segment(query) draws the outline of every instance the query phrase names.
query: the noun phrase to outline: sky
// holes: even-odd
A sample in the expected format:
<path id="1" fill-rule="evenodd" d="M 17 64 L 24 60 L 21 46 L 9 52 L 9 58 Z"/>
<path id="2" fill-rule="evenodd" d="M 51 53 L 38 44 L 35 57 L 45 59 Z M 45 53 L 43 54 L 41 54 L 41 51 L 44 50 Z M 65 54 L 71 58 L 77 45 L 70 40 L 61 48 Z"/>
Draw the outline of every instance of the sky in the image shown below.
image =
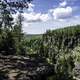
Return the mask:
<path id="1" fill-rule="evenodd" d="M 33 0 L 32 2 L 28 4 L 29 6 L 29 8 L 28 9 L 24 9 L 24 11 L 25 12 L 21 13 L 24 17 L 23 26 L 23 32 L 27 33 L 28 34 L 41 34 L 45 32 L 50 29 L 53 30 L 53 29 L 62 28 L 68 26 L 80 24 L 80 0 Z M 15 19 L 16 17 L 16 16 L 20 13 L 17 13 L 13 15 L 14 17 Z"/>

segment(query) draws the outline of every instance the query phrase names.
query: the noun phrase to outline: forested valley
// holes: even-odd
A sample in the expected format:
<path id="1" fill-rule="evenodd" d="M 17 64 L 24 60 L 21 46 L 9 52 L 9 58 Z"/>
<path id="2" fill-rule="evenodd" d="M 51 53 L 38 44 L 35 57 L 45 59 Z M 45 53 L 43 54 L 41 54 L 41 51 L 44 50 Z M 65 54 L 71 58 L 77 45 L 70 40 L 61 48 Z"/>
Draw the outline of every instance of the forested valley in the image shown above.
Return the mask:
<path id="1" fill-rule="evenodd" d="M 24 33 L 23 34 L 22 27 L 22 22 L 24 19 L 20 12 L 20 14 L 18 16 L 16 22 L 14 22 L 14 20 L 10 12 L 10 11 L 7 10 L 7 6 L 4 2 L 0 2 L 0 39 L 0 80 L 43 80 L 41 79 L 48 80 L 77 80 L 77 78 L 80 78 L 80 25 L 71 26 L 67 26 L 67 27 L 54 30 L 49 30 L 44 33 L 45 34 L 35 35 L 31 35 L 31 36 Z"/>

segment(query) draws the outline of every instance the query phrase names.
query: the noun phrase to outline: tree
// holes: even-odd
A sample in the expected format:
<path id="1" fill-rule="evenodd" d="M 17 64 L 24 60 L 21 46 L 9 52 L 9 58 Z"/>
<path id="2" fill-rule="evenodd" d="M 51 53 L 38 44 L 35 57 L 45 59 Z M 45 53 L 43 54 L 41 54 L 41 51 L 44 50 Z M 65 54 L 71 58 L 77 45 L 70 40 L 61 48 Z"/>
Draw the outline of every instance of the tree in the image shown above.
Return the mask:
<path id="1" fill-rule="evenodd" d="M 48 63 L 51 63 L 54 67 L 54 73 L 56 74 L 52 75 L 56 78 L 53 80 L 73 80 L 73 75 L 72 73 L 75 66 L 74 58 L 74 54 L 72 54 L 73 49 L 78 45 L 80 44 L 79 39 L 80 41 L 80 26 L 72 26 L 74 27 L 70 27 L 62 29 L 61 29 L 50 31 L 50 30 L 46 32 L 43 36 L 43 46 L 44 44 L 42 51 L 44 48 L 43 54 L 45 55 L 42 55 L 46 58 L 47 58 Z M 46 55 L 47 53 L 47 57 Z"/>
<path id="2" fill-rule="evenodd" d="M 11 10 L 9 10 L 13 7 L 15 7 L 16 9 L 18 5 L 18 9 L 19 8 L 21 8 L 21 6 L 19 6 L 21 4 L 20 0 L 18 3 L 20 4 L 13 4 L 13 5 L 12 7 L 10 4 L 11 3 L 12 4 L 11 2 L 9 3 L 8 2 L 7 0 L 0 0 L 0 39 L 1 37 L 0 42 L 0 46 L 1 44 L 0 48 L 0 52 L 3 54 L 9 55 L 14 54 L 17 52 L 17 49 L 22 50 L 24 50 L 20 47 L 22 47 L 22 38 L 23 40 L 22 36 L 23 38 L 22 27 L 22 19 L 23 21 L 21 14 L 19 14 L 17 22 L 17 25 L 14 26 L 13 23 L 14 25 L 13 20 L 11 13 Z M 25 0 L 23 2 L 23 6 L 25 2 L 26 1 L 27 6 L 28 4 L 28 2 L 32 1 L 30 0 L 27 1 L 28 0 Z M 16 50 L 16 46 L 17 44 L 17 48 Z M 23 7 L 24 8 L 26 6 Z"/>
<path id="3" fill-rule="evenodd" d="M 1 18 L 1 27 L 4 29 L 8 29 L 6 28 L 11 29 L 12 27 L 12 23 L 13 19 L 11 13 L 10 15 L 10 11 L 6 8 L 8 8 L 6 3 L 2 1 L 0 3 L 0 10 L 1 14 L 0 12 L 1 16 L 0 14 Z"/>
<path id="4" fill-rule="evenodd" d="M 19 13 L 17 18 L 16 23 L 13 30 L 18 40 L 18 42 L 20 42 L 23 36 L 22 27 L 22 22 L 24 21 L 24 17 L 20 14 L 22 13 Z"/>
<path id="5" fill-rule="evenodd" d="M 25 50 L 24 46 L 26 46 L 22 43 L 24 43 L 24 35 L 22 29 L 22 23 L 24 20 L 24 18 L 21 13 L 19 13 L 17 19 L 16 20 L 16 24 L 14 26 L 13 32 L 15 40 L 15 45 L 17 50 L 16 53 L 18 54 L 22 54 L 22 55 L 26 53 Z"/>
<path id="6" fill-rule="evenodd" d="M 13 21 L 13 19 L 10 13 L 10 11 L 7 9 L 7 4 L 3 1 L 0 2 L 0 11 L 1 13 L 0 13 L 1 15 L 0 15 L 1 16 L 1 22 L 0 23 L 1 23 L 0 28 L 1 28 L 1 34 L 0 34 L 1 35 L 1 44 L 0 44 L 1 46 L 0 46 L 0 51 L 2 54 L 8 54 L 9 52 L 11 52 L 12 46 L 13 46 L 13 43 L 14 41 L 12 40 L 13 37 L 12 37 L 11 31 L 12 31 L 12 21 Z M 12 41 L 13 41 L 13 42 Z M 10 51 L 9 51 L 10 50 Z"/>
<path id="7" fill-rule="evenodd" d="M 20 13 L 21 11 L 22 13 L 24 8 L 28 8 L 29 7 L 28 4 L 33 0 L 0 0 L 5 3 L 6 3 L 9 8 L 10 6 L 9 10 L 13 13 L 16 13 L 18 9 L 18 12 L 20 9 Z M 15 9 L 14 10 L 14 8 L 15 8 Z"/>

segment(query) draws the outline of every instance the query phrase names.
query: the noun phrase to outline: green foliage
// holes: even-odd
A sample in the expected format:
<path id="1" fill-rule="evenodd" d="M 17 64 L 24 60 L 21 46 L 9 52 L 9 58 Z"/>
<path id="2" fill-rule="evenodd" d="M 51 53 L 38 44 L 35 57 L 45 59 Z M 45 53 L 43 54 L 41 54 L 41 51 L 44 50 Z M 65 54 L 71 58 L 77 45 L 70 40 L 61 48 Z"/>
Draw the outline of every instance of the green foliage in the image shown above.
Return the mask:
<path id="1" fill-rule="evenodd" d="M 14 55 L 19 54 L 17 55 L 21 54 L 22 55 L 26 53 L 25 51 L 24 38 L 23 40 L 24 34 L 22 32 L 22 21 L 24 20 L 22 15 L 20 13 L 18 16 L 17 20 L 15 24 L 13 23 L 13 19 L 11 13 L 8 8 L 10 8 L 10 7 L 6 2 L 2 0 L 1 2 L 0 0 L 0 53 L 4 55 L 12 55 L 16 54 Z M 31 0 L 28 0 L 29 3 Z"/>
<path id="2" fill-rule="evenodd" d="M 1 25 L 0 27 L 4 28 L 2 29 L 8 29 L 6 28 L 11 29 L 12 27 L 12 23 L 13 19 L 11 15 L 9 10 L 7 8 L 7 4 L 5 2 L 1 1 L 0 4 L 0 13 L 1 23 L 0 21 Z"/>
<path id="3" fill-rule="evenodd" d="M 50 30 L 48 31 L 44 34 L 43 35 L 41 39 L 33 39 L 29 40 L 26 44 L 27 44 L 27 52 L 33 54 L 33 53 L 38 54 L 39 57 L 45 57 L 48 62 L 49 63 L 53 65 L 54 67 L 54 71 L 55 75 L 54 76 L 54 80 L 73 80 L 73 68 L 75 67 L 74 62 L 75 64 L 74 59 L 74 53 L 73 55 L 72 51 L 76 46 L 80 44 L 80 27 L 78 24 L 77 26 L 73 26 L 61 29 L 50 31 Z"/>
<path id="4" fill-rule="evenodd" d="M 62 29 L 55 30 L 51 31 L 50 30 L 46 32 L 43 36 L 44 53 L 43 53 L 45 56 L 46 57 L 50 60 L 47 60 L 52 64 L 54 65 L 55 69 L 54 68 L 55 76 L 53 77 L 56 77 L 55 80 L 73 80 L 73 76 L 72 72 L 74 67 L 75 67 L 74 62 L 74 54 L 72 52 L 73 49 L 80 44 L 80 27 L 78 24 L 77 26 L 73 26 Z"/>
<path id="5" fill-rule="evenodd" d="M 10 13 L 7 9 L 7 4 L 5 4 L 5 3 L 1 1 L 0 4 L 0 9 L 1 13 L 0 11 L 1 22 L 0 23 L 1 23 L 0 28 L 1 31 L 0 36 L 0 46 L 1 44 L 0 49 L 0 53 L 4 55 L 4 54 L 6 55 L 10 54 L 8 55 L 13 54 L 15 53 L 15 48 L 14 44 L 15 42 L 13 38 L 12 29 L 13 24 L 12 26 L 13 22 L 12 24 L 13 19 Z"/>
<path id="6" fill-rule="evenodd" d="M 1 40 L 2 38 L 0 45 L 1 43 L 0 49 L 0 53 L 4 55 L 7 55 L 10 54 L 8 55 L 13 54 L 15 53 L 15 45 L 14 44 L 15 42 L 13 38 L 13 34 L 9 31 L 7 33 L 3 33 L 1 37 Z"/>
<path id="7" fill-rule="evenodd" d="M 78 45 L 78 46 L 74 48 L 72 52 L 74 56 L 74 58 L 76 62 L 80 62 L 80 45 Z"/>

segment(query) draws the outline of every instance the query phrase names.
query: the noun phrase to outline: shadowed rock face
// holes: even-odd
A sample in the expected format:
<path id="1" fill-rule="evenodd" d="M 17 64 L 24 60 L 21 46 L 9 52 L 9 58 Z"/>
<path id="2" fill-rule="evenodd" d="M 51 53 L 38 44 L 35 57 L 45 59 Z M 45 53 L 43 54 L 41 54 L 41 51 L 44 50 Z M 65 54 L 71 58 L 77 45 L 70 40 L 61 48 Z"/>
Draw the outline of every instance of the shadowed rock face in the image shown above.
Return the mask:
<path id="1" fill-rule="evenodd" d="M 53 66 L 49 65 L 46 61 L 45 59 L 41 58 L 36 59 L 34 58 L 30 59 L 26 57 L 16 56 L 4 56 L 0 55 L 0 80 L 42 80 L 42 79 L 46 80 L 46 76 L 52 75 L 54 71 L 53 70 Z"/>

